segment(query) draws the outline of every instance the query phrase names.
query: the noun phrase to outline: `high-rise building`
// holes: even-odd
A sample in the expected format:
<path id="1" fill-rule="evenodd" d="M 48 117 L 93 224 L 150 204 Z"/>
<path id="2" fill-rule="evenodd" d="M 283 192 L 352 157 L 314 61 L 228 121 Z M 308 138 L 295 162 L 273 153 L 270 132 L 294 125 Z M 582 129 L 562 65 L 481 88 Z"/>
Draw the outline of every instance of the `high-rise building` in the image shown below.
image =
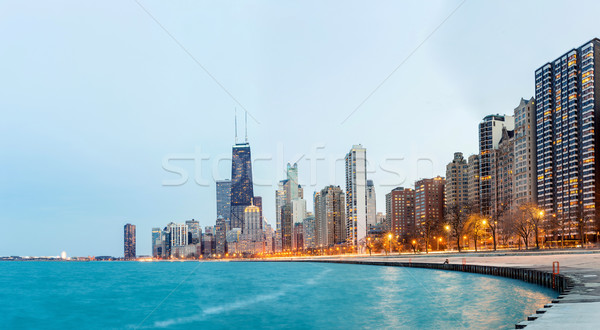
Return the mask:
<path id="1" fill-rule="evenodd" d="M 445 179 L 439 176 L 434 178 L 422 179 L 415 183 L 415 224 L 416 234 L 422 236 L 427 234 L 427 226 L 431 228 L 442 224 L 444 220 L 444 193 Z"/>
<path id="2" fill-rule="evenodd" d="M 253 205 L 259 208 L 259 210 L 261 222 L 263 221 L 263 208 L 262 197 L 260 196 L 254 196 L 253 201 Z"/>
<path id="3" fill-rule="evenodd" d="M 126 224 L 124 227 L 124 258 L 127 260 L 136 259 L 136 226 L 131 224 Z"/>
<path id="4" fill-rule="evenodd" d="M 552 216 L 569 228 L 568 232 L 561 233 L 562 236 L 569 235 L 579 236 L 576 228 L 579 219 L 583 219 L 585 223 L 592 223 L 596 220 L 596 213 L 599 207 L 600 193 L 597 174 L 600 165 L 595 159 L 595 149 L 598 143 L 600 99 L 594 96 L 600 91 L 596 82 L 600 77 L 600 40 L 595 38 L 582 46 L 568 51 L 557 59 L 545 64 L 535 71 L 535 87 L 537 174 L 538 204 L 543 208 L 548 216 Z"/>
<path id="5" fill-rule="evenodd" d="M 377 214 L 376 207 L 376 199 L 375 188 L 374 184 L 372 180 L 367 180 L 366 193 L 367 197 L 367 223 L 368 227 L 372 227 L 376 225 L 377 221 L 376 212 Z"/>
<path id="6" fill-rule="evenodd" d="M 223 216 L 219 215 L 217 218 L 215 228 L 215 250 L 216 254 L 223 255 L 227 252 L 227 239 L 226 235 L 229 230 L 227 220 Z"/>
<path id="7" fill-rule="evenodd" d="M 171 222 L 166 227 L 166 231 L 169 232 L 169 246 L 171 247 L 188 245 L 188 230 L 187 225 L 183 224 L 179 224 Z"/>
<path id="8" fill-rule="evenodd" d="M 502 129 L 504 126 L 508 130 L 514 130 L 514 117 L 506 115 L 487 115 L 479 125 L 479 141 L 480 157 L 479 161 L 480 169 L 480 209 L 482 214 L 489 215 L 491 211 L 493 199 L 492 182 L 492 168 L 494 160 L 494 149 L 497 149 L 502 135 Z"/>
<path id="9" fill-rule="evenodd" d="M 239 228 L 232 228 L 231 230 L 227 231 L 226 237 L 227 245 L 227 250 L 229 254 L 233 254 L 240 253 L 241 249 L 240 250 L 239 245 L 241 238 L 241 229 Z"/>
<path id="10" fill-rule="evenodd" d="M 187 227 L 187 236 L 188 234 L 187 244 L 201 244 L 202 229 L 198 221 L 197 221 L 193 219 L 185 222 L 185 224 Z"/>
<path id="11" fill-rule="evenodd" d="M 252 205 L 246 207 L 244 214 L 244 227 L 242 230 L 242 234 L 246 240 L 254 242 L 262 242 L 262 221 L 260 217 L 260 209 L 256 206 L 252 204 Z"/>
<path id="12" fill-rule="evenodd" d="M 293 244 L 292 249 L 298 251 L 299 251 L 303 250 L 304 246 L 303 233 L 304 235 L 303 223 L 301 222 L 299 223 L 294 223 L 293 238 Z"/>
<path id="13" fill-rule="evenodd" d="M 536 158 L 536 131 L 535 108 L 535 98 L 528 100 L 521 99 L 520 104 L 515 108 L 514 161 L 513 206 L 517 206 L 529 203 L 537 203 L 537 197 Z"/>
<path id="14" fill-rule="evenodd" d="M 230 216 L 231 226 L 234 228 L 243 228 L 244 214 L 245 208 L 250 205 L 254 196 L 253 191 L 252 169 L 250 145 L 247 143 L 236 143 L 232 149 L 232 166 L 231 179 Z"/>
<path id="15" fill-rule="evenodd" d="M 469 156 L 468 160 L 467 169 L 468 191 L 468 205 L 474 210 L 480 211 L 480 166 L 479 161 L 480 157 L 477 153 L 473 155 Z"/>
<path id="16" fill-rule="evenodd" d="M 212 230 L 205 230 L 205 232 L 202 236 L 202 254 L 206 257 L 212 256 L 215 255 L 215 240 L 214 235 Z"/>
<path id="17" fill-rule="evenodd" d="M 385 214 L 381 212 L 377 212 L 376 216 L 377 220 L 377 224 L 384 224 L 386 221 L 386 214 Z"/>
<path id="18" fill-rule="evenodd" d="M 217 218 L 221 215 L 224 219 L 228 220 L 230 219 L 231 211 L 230 203 L 231 199 L 231 181 L 227 179 L 225 180 L 220 180 L 216 181 L 216 192 L 217 214 Z"/>
<path id="19" fill-rule="evenodd" d="M 299 198 L 299 193 L 298 186 L 299 188 L 298 179 L 298 167 L 296 162 L 292 165 L 288 163 L 287 166 L 287 180 L 290 186 L 289 187 L 289 193 L 288 195 L 290 200 L 293 200 Z"/>
<path id="20" fill-rule="evenodd" d="M 303 222 L 303 248 L 308 249 L 317 247 L 316 234 L 315 220 L 315 216 L 311 212 L 307 212 L 307 216 L 305 218 Z"/>
<path id="21" fill-rule="evenodd" d="M 346 241 L 346 232 L 345 197 L 342 189 L 338 186 L 329 185 L 320 191 L 315 193 L 314 198 L 316 238 L 315 245 L 326 247 Z"/>
<path id="22" fill-rule="evenodd" d="M 276 192 L 276 212 L 277 226 L 276 240 L 281 241 L 281 250 L 291 250 L 294 244 L 293 237 L 294 223 L 301 223 L 305 217 L 306 211 L 306 203 L 303 199 L 303 191 L 301 187 L 298 183 L 298 167 L 296 163 L 292 165 L 288 163 L 286 173 L 287 179 L 279 182 L 278 189 Z M 279 246 L 278 242 L 274 245 Z"/>
<path id="23" fill-rule="evenodd" d="M 163 255 L 163 251 L 164 250 L 163 243 L 163 239 L 162 230 L 159 228 L 152 228 L 152 254 L 153 258 L 161 258 Z"/>
<path id="24" fill-rule="evenodd" d="M 387 229 L 394 235 L 404 240 L 409 239 L 415 236 L 415 190 L 407 188 L 399 187 L 392 190 L 390 193 L 386 194 L 386 215 L 389 225 Z"/>
<path id="25" fill-rule="evenodd" d="M 497 217 L 510 209 L 512 204 L 514 171 L 513 167 L 514 163 L 514 131 L 503 128 L 502 132 L 502 136 L 497 149 L 493 150 L 494 161 L 492 163 L 492 178 L 491 183 L 492 193 L 491 214 Z"/>
<path id="26" fill-rule="evenodd" d="M 465 205 L 468 203 L 469 195 L 469 188 L 468 165 L 467 160 L 465 160 L 461 152 L 454 153 L 454 159 L 446 167 L 445 199 L 447 206 L 456 205 Z"/>
<path id="27" fill-rule="evenodd" d="M 359 145 L 354 145 L 345 157 L 346 171 L 346 214 L 347 218 L 346 229 L 346 239 L 349 245 L 362 251 L 367 233 L 367 196 L 366 192 L 367 180 L 366 170 L 367 171 L 366 149 Z"/>

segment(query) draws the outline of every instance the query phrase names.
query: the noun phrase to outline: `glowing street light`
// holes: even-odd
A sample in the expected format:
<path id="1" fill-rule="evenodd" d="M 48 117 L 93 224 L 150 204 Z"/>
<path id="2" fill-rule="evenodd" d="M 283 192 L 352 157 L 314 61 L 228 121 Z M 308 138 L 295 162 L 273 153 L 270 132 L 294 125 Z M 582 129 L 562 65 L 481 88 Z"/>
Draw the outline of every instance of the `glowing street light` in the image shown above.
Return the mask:
<path id="1" fill-rule="evenodd" d="M 392 252 L 392 248 L 391 241 L 393 236 L 391 233 L 388 235 L 389 243 L 389 247 L 390 245 L 389 249 L 390 255 Z"/>

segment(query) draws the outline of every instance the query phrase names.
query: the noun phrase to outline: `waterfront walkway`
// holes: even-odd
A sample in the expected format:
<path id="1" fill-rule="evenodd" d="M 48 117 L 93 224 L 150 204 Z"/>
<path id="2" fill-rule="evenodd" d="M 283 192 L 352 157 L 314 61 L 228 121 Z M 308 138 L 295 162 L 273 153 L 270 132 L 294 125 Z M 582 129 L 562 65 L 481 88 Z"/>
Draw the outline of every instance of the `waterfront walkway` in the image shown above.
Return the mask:
<path id="1" fill-rule="evenodd" d="M 292 261 L 317 261 L 321 262 L 381 264 L 398 263 L 398 264 L 417 263 L 442 264 L 447 258 L 450 264 L 462 264 L 501 267 L 517 269 L 532 269 L 553 273 L 553 262 L 558 261 L 560 268 L 560 274 L 566 275 L 573 286 L 527 320 L 516 324 L 517 328 L 538 329 L 564 329 L 570 326 L 575 326 L 579 329 L 600 329 L 600 250 L 574 250 L 572 251 L 558 251 L 467 253 L 444 253 L 387 255 L 333 256 L 298 258 L 293 258 Z"/>

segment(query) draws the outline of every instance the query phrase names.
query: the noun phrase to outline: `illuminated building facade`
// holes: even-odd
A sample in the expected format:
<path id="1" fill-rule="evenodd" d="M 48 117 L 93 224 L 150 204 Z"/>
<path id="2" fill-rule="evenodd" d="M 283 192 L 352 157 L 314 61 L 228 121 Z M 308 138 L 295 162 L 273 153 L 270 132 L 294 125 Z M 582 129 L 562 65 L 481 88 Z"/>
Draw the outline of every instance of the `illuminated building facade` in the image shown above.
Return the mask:
<path id="1" fill-rule="evenodd" d="M 515 109 L 514 155 L 513 202 L 513 206 L 518 206 L 527 203 L 537 203 L 536 156 L 536 130 L 535 107 L 535 101 L 532 97 L 530 100 L 521 99 L 520 103 Z"/>
<path id="2" fill-rule="evenodd" d="M 367 226 L 371 227 L 375 226 L 377 222 L 376 199 L 375 187 L 372 180 L 367 180 L 366 193 L 367 197 Z"/>
<path id="3" fill-rule="evenodd" d="M 558 221 L 565 223 L 568 231 L 560 235 L 573 237 L 577 235 L 577 224 L 581 219 L 586 225 L 586 233 L 594 225 L 600 194 L 597 185 L 598 162 L 595 161 L 595 150 L 600 131 L 598 126 L 600 113 L 599 103 L 595 95 L 600 92 L 599 87 L 595 82 L 600 78 L 598 68 L 600 56 L 600 39 L 593 39 L 580 47 L 570 50 L 555 60 L 545 64 L 535 71 L 535 100 L 537 163 L 537 183 L 538 203 L 548 216 L 556 217 Z"/>
<path id="4" fill-rule="evenodd" d="M 506 115 L 487 115 L 479 125 L 479 143 L 480 157 L 479 161 L 480 169 L 480 212 L 485 215 L 490 215 L 494 196 L 492 180 L 493 178 L 493 163 L 495 160 L 494 153 L 494 149 L 497 149 L 502 135 L 502 128 L 506 127 L 509 130 L 514 130 L 514 117 Z"/>
<path id="5" fill-rule="evenodd" d="M 217 214 L 217 218 L 220 216 L 227 220 L 230 220 L 231 212 L 231 181 L 227 179 L 228 180 L 220 180 L 216 181 L 216 192 Z"/>
<path id="6" fill-rule="evenodd" d="M 400 239 L 408 239 L 414 237 L 415 223 L 415 190 L 407 188 L 399 187 L 392 190 L 390 193 L 386 194 L 386 212 L 387 222 L 389 225 L 389 231 Z"/>
<path id="7" fill-rule="evenodd" d="M 474 210 L 480 210 L 480 161 L 479 163 L 480 156 L 477 154 L 471 155 L 468 159 L 467 169 L 468 189 L 468 205 Z"/>
<path id="8" fill-rule="evenodd" d="M 354 145 L 345 157 L 346 171 L 346 215 L 347 219 L 346 226 L 346 240 L 349 245 L 356 248 L 361 252 L 364 245 L 367 232 L 367 195 L 366 191 L 367 181 L 366 169 L 367 171 L 366 149 L 359 145 Z"/>
<path id="9" fill-rule="evenodd" d="M 468 165 L 461 152 L 456 152 L 452 161 L 446 165 L 445 201 L 447 206 L 454 205 L 465 205 L 468 203 L 469 193 Z"/>
<path id="10" fill-rule="evenodd" d="M 415 228 L 416 234 L 425 234 L 425 227 L 427 223 L 437 225 L 443 223 L 444 219 L 444 195 L 445 179 L 438 176 L 438 177 L 419 180 L 415 184 Z"/>
<path id="11" fill-rule="evenodd" d="M 253 184 L 252 175 L 251 152 L 249 143 L 238 143 L 233 146 L 232 151 L 231 191 L 230 204 L 230 219 L 232 228 L 242 228 L 243 231 L 244 212 L 245 208 L 250 205 L 253 198 Z"/>
<path id="12" fill-rule="evenodd" d="M 127 260 L 136 259 L 136 226 L 131 224 L 126 224 L 124 227 L 124 258 Z"/>
<path id="13" fill-rule="evenodd" d="M 346 238 L 345 196 L 341 188 L 337 186 L 330 185 L 315 193 L 314 197 L 316 240 L 316 246 L 321 246 L 325 247 L 330 246 L 344 242 Z"/>

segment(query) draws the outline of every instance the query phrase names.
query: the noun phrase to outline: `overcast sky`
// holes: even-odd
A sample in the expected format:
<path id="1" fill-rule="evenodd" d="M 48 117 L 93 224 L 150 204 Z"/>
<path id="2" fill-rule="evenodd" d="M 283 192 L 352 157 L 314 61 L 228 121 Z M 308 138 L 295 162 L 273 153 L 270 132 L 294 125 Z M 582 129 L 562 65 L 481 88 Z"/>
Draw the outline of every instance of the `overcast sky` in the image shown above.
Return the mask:
<path id="1" fill-rule="evenodd" d="M 298 160 L 301 184 L 305 186 L 308 209 L 312 211 L 312 193 L 328 184 L 345 185 L 342 159 L 354 143 L 366 146 L 371 178 L 375 181 L 378 211 L 385 212 L 384 195 L 396 186 L 413 186 L 416 178 L 445 175 L 445 167 L 456 150 L 470 155 L 478 149 L 477 123 L 488 113 L 512 114 L 521 97 L 528 98 L 534 93 L 534 69 L 599 35 L 598 2 L 498 1 L 375 1 L 252 1 L 248 2 L 140 0 L 141 7 L 134 1 L 14 1 L 0 1 L 0 160 L 3 168 L 0 174 L 0 255 L 57 255 L 64 250 L 71 255 L 123 255 L 123 225 L 129 222 L 137 225 L 137 255 L 151 254 L 151 228 L 195 218 L 203 225 L 215 225 L 215 179 L 229 178 L 231 147 L 234 142 L 234 108 L 238 109 L 239 136 L 243 138 L 243 110 L 249 111 L 248 134 L 254 160 L 255 194 L 263 196 L 265 218 L 274 225 L 274 192 L 277 181 L 284 178 L 283 164 Z M 174 166 L 184 169 L 189 177 L 185 183 L 172 171 Z"/>

